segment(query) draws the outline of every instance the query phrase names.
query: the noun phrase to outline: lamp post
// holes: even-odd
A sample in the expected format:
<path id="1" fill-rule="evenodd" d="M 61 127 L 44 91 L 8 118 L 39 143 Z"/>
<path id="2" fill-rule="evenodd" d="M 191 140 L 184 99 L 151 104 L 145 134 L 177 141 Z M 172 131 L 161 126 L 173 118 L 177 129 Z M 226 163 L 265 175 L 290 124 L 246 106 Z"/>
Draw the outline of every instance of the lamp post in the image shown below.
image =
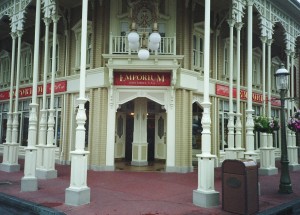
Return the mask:
<path id="1" fill-rule="evenodd" d="M 281 173 L 279 189 L 279 193 L 285 194 L 289 194 L 293 192 L 289 173 L 289 162 L 287 154 L 286 132 L 285 117 L 284 107 L 285 105 L 285 95 L 288 89 L 288 76 L 290 75 L 288 71 L 284 68 L 284 65 L 280 65 L 282 66 L 277 70 L 275 74 L 276 80 L 276 87 L 280 94 L 281 108 L 280 112 L 281 140 Z"/>

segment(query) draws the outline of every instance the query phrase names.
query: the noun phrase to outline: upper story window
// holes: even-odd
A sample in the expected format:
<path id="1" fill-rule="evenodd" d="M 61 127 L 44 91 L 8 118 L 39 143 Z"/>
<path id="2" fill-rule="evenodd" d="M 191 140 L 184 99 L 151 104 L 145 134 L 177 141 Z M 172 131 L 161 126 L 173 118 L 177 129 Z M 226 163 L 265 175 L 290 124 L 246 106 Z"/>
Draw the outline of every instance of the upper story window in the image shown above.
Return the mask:
<path id="1" fill-rule="evenodd" d="M 21 64 L 20 79 L 21 83 L 28 83 L 29 81 L 32 77 L 32 68 L 33 70 L 32 63 L 32 59 L 33 53 L 32 46 L 26 43 L 25 42 L 22 46 L 21 57 Z"/>
<path id="2" fill-rule="evenodd" d="M 252 76 L 253 82 L 253 86 L 258 87 L 262 86 L 261 85 L 261 56 L 262 56 L 260 48 L 257 48 L 253 49 L 253 56 L 252 69 L 253 71 Z"/>
<path id="3" fill-rule="evenodd" d="M 194 29 L 195 29 L 193 37 L 193 68 L 196 72 L 197 71 L 203 72 L 204 62 L 204 32 L 203 23 L 198 23 L 194 25 Z"/>
<path id="4" fill-rule="evenodd" d="M 271 78 L 270 76 L 271 82 L 271 90 L 274 92 L 276 92 L 276 85 L 275 74 L 276 72 L 279 68 L 282 62 L 279 57 L 274 57 L 273 59 L 272 57 L 271 73 Z"/>
<path id="5" fill-rule="evenodd" d="M 53 44 L 52 41 L 50 45 L 49 43 L 49 59 L 48 66 L 49 70 L 48 68 L 48 73 L 49 74 L 47 74 L 50 78 L 52 73 L 52 69 L 53 53 Z M 57 42 L 56 47 L 56 54 L 55 56 L 56 60 L 55 69 L 55 73 L 57 73 L 59 69 L 59 46 Z"/>
<path id="6" fill-rule="evenodd" d="M 3 50 L 0 53 L 0 86 L 3 87 L 7 87 L 10 82 L 10 60 L 9 53 Z"/>
<path id="7" fill-rule="evenodd" d="M 79 71 L 80 70 L 81 56 L 81 19 L 72 29 L 75 35 L 76 44 L 75 63 L 75 71 Z M 87 42 L 86 51 L 86 68 L 89 69 L 91 68 L 92 52 L 92 22 L 90 21 L 88 21 L 87 32 L 87 37 L 86 44 Z"/>
<path id="8" fill-rule="evenodd" d="M 230 40 L 231 39 L 227 38 L 222 42 L 224 43 L 223 54 L 224 58 L 223 63 L 223 72 L 222 76 L 224 80 L 228 80 L 230 77 Z M 237 63 L 236 65 L 237 60 L 236 51 L 236 40 L 234 37 L 233 52 L 233 80 L 236 80 L 237 78 Z"/>

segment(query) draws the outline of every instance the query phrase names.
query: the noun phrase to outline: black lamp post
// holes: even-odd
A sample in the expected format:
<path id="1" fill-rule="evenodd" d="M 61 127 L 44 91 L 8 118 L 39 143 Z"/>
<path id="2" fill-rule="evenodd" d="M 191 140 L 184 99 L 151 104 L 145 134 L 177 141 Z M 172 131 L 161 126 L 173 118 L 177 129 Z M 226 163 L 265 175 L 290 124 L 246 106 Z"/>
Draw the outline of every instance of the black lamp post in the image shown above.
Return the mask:
<path id="1" fill-rule="evenodd" d="M 288 81 L 289 72 L 284 68 L 284 65 L 281 65 L 281 68 L 278 69 L 275 74 L 276 80 L 276 87 L 280 94 L 281 108 L 280 112 L 281 140 L 281 173 L 279 189 L 279 193 L 285 194 L 289 194 L 293 192 L 289 173 L 289 162 L 287 154 L 286 130 L 285 117 L 285 113 L 284 109 L 285 103 L 285 95 L 287 91 L 289 86 Z"/>

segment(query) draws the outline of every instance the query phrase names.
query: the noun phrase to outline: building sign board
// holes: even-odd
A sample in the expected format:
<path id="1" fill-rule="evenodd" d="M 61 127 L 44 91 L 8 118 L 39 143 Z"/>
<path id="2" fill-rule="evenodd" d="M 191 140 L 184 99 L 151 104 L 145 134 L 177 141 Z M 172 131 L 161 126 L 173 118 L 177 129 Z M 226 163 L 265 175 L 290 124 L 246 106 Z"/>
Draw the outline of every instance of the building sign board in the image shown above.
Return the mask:
<path id="1" fill-rule="evenodd" d="M 56 93 L 65 92 L 67 89 L 67 81 L 58 81 L 60 82 L 56 82 L 54 88 L 54 93 Z M 26 87 L 24 88 L 20 88 L 19 91 L 19 98 L 29 97 L 32 96 L 32 87 Z M 0 92 L 0 100 L 5 100 L 9 99 L 9 94 L 10 90 L 6 91 Z M 38 85 L 37 88 L 37 93 L 38 95 L 42 95 L 43 93 L 43 85 Z M 51 83 L 49 83 L 47 84 L 46 93 L 49 94 L 51 93 Z M 13 97 L 15 97 L 15 88 L 13 91 Z"/>
<path id="2" fill-rule="evenodd" d="M 171 73 L 169 72 L 114 72 L 114 85 L 125 86 L 170 86 L 171 84 Z"/>
<path id="3" fill-rule="evenodd" d="M 225 85 L 217 84 L 216 85 L 216 95 L 224 96 L 225 97 L 229 97 L 229 87 Z M 263 103 L 264 99 L 262 94 L 253 92 L 252 95 L 252 101 L 258 103 Z M 240 90 L 240 99 L 243 100 L 247 100 L 248 96 L 248 92 L 245 90 Z M 277 99 L 279 98 L 272 97 L 271 100 L 271 104 L 274 106 L 280 106 L 280 100 Z M 236 98 L 237 96 L 237 92 L 236 88 L 233 88 L 233 97 Z M 267 96 L 265 100 L 267 103 Z"/>

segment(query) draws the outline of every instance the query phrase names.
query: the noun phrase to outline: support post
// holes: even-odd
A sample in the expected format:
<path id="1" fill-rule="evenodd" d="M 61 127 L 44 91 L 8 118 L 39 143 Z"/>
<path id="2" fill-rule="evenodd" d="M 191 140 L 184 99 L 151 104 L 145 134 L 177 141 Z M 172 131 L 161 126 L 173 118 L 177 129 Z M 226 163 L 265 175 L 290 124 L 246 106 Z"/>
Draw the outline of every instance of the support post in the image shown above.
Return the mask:
<path id="1" fill-rule="evenodd" d="M 205 0 L 205 25 L 204 40 L 205 38 L 204 47 L 204 53 L 206 53 L 204 56 L 204 81 L 203 79 L 204 87 L 203 92 L 204 100 L 202 104 L 201 104 L 204 109 L 203 113 L 202 122 L 203 129 L 202 134 L 202 153 L 197 155 L 198 159 L 198 189 L 193 191 L 193 203 L 198 206 L 203 207 L 213 207 L 219 205 L 219 192 L 216 192 L 214 188 L 214 165 L 216 156 L 211 154 L 211 132 L 210 130 L 211 126 L 210 109 L 211 105 L 209 97 L 209 63 L 210 43 L 210 0 Z"/>

